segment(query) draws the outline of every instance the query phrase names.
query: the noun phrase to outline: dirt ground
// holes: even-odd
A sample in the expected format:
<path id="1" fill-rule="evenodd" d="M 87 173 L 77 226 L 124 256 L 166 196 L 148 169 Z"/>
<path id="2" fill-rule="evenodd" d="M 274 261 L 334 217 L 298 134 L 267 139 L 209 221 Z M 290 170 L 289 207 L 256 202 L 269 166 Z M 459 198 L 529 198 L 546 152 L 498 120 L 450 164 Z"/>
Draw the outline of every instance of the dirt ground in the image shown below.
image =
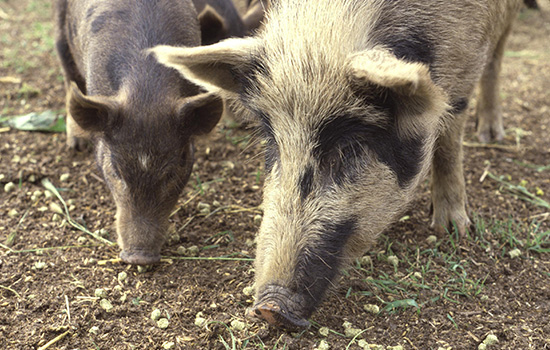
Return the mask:
<path id="1" fill-rule="evenodd" d="M 429 195 L 427 182 L 418 192 L 418 198 L 403 219 L 386 232 L 358 263 L 345 271 L 336 288 L 312 317 L 312 328 L 300 333 L 287 333 L 244 319 L 244 311 L 253 301 L 248 292 L 253 282 L 254 235 L 259 226 L 263 173 L 261 147 L 248 131 L 226 122 L 220 124 L 211 136 L 197 142 L 197 165 L 171 219 L 172 230 L 160 264 L 144 271 L 118 261 L 119 247 L 103 242 L 69 225 L 66 217 L 58 212 L 62 202 L 46 193 L 41 180 L 50 179 L 68 205 L 71 218 L 93 232 L 101 229 L 108 240 L 117 241 L 113 225 L 115 205 L 89 154 L 70 152 L 65 147 L 65 134 L 25 132 L 0 126 L 0 349 L 313 349 L 328 346 L 332 349 L 474 349 L 494 335 L 499 341 L 487 349 L 550 349 L 550 122 L 550 5 L 541 11 L 523 11 L 508 44 L 503 69 L 502 98 L 507 137 L 501 144 L 484 146 L 476 143 L 473 116 L 466 129 L 465 176 L 475 230 L 468 239 L 457 242 L 452 235 L 436 237 L 429 227 Z M 64 95 L 62 79 L 53 48 L 50 1 L 35 0 L 0 0 L 0 117 L 52 110 L 64 113 Z M 180 253 L 191 246 L 198 246 L 198 256 L 187 256 Z M 160 310 L 161 323 L 151 319 L 154 309 Z M 532 193 L 531 202 L 522 199 Z"/>

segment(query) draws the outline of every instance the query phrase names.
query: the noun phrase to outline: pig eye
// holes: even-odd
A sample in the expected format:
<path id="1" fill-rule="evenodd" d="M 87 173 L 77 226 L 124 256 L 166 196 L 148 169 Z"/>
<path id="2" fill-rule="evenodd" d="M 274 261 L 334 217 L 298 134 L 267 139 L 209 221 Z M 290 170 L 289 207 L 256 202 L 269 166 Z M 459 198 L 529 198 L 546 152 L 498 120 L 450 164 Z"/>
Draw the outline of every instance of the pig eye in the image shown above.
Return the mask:
<path id="1" fill-rule="evenodd" d="M 361 165 L 364 161 L 364 149 L 362 144 L 350 144 L 345 146 L 334 149 L 327 153 L 320 162 L 320 168 L 321 172 L 328 181 L 340 185 L 344 183 L 344 181 L 353 181 L 360 172 Z"/>

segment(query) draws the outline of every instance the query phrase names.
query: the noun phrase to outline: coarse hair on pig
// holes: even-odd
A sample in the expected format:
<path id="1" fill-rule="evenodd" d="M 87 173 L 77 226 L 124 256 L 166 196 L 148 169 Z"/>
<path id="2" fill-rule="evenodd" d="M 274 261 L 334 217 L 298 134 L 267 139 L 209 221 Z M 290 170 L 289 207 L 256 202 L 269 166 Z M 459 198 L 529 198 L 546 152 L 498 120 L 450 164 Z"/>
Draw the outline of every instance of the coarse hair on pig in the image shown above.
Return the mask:
<path id="1" fill-rule="evenodd" d="M 214 46 L 190 49 L 161 46 L 153 50 L 160 62 L 177 69 L 186 77 L 209 90 L 241 103 L 258 123 L 265 139 L 266 177 L 263 202 L 264 216 L 259 232 L 256 259 L 256 302 L 250 313 L 276 325 L 290 328 L 303 326 L 335 280 L 339 269 L 369 247 L 375 238 L 404 212 L 414 197 L 414 190 L 431 169 L 432 182 L 433 226 L 442 232 L 453 223 L 463 236 L 469 224 L 462 166 L 462 136 L 468 102 L 477 82 L 481 80 L 481 91 L 477 110 L 479 138 L 483 141 L 502 138 L 503 132 L 498 99 L 498 74 L 504 43 L 522 0 L 465 0 L 460 2 L 411 0 L 405 1 L 361 0 L 281 0 L 272 2 L 263 27 L 256 37 L 224 41 Z"/>

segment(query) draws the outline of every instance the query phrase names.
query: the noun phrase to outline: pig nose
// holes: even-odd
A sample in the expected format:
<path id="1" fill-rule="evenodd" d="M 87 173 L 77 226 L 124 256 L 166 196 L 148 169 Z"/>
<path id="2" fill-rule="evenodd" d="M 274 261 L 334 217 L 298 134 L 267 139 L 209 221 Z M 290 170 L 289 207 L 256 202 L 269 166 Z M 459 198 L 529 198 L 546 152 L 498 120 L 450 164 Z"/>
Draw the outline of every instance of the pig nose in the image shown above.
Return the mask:
<path id="1" fill-rule="evenodd" d="M 148 251 L 140 250 L 123 250 L 120 254 L 121 260 L 129 264 L 140 265 L 146 265 L 155 264 L 160 262 L 160 254 Z"/>
<path id="2" fill-rule="evenodd" d="M 309 321 L 295 312 L 297 310 L 292 310 L 287 306 L 288 304 L 284 300 L 288 298 L 275 295 L 271 295 L 260 299 L 257 303 L 246 311 L 246 316 L 253 319 L 266 321 L 273 326 L 290 330 L 297 330 L 309 327 Z M 289 298 L 288 303 L 293 304 Z"/>

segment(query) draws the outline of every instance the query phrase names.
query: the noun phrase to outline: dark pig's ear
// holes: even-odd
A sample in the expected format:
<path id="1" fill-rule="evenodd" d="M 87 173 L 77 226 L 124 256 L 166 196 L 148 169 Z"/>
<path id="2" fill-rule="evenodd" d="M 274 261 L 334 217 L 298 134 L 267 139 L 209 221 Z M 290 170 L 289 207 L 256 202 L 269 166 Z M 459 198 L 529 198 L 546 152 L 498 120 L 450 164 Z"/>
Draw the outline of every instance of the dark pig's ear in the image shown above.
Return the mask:
<path id="1" fill-rule="evenodd" d="M 101 96 L 87 96 L 83 94 L 74 82 L 71 82 L 69 93 L 70 94 L 69 107 L 69 112 L 76 123 L 84 130 L 92 132 L 96 132 L 103 131 L 107 124 L 109 115 L 113 110 L 117 108 L 117 104 L 111 99 Z"/>
<path id="2" fill-rule="evenodd" d="M 248 31 L 252 31 L 258 28 L 261 24 L 264 17 L 264 13 L 265 11 L 264 6 L 268 6 L 262 3 L 262 1 L 258 1 L 251 5 L 243 17 L 243 22 L 247 30 Z"/>
<path id="3" fill-rule="evenodd" d="M 259 43 L 259 39 L 249 38 L 244 39 L 240 38 L 232 38 L 213 45 L 196 47 L 187 47 L 157 46 L 149 50 L 154 54 L 159 62 L 169 67 L 175 68 L 187 79 L 206 89 L 207 91 L 216 92 L 227 98 L 235 99 L 240 89 L 241 81 L 235 74 L 251 62 L 251 57 Z"/>
<path id="4" fill-rule="evenodd" d="M 228 36 L 228 32 L 227 27 L 224 19 L 214 8 L 207 4 L 203 10 L 198 16 L 199 21 L 201 30 L 201 37 L 202 45 L 209 45 L 214 43 Z"/>
<path id="5" fill-rule="evenodd" d="M 181 101 L 182 104 L 179 110 L 179 115 L 183 123 L 184 132 L 193 135 L 203 135 L 208 133 L 213 129 L 220 119 L 223 113 L 223 100 L 218 94 L 212 93 L 204 93 L 192 97 L 186 98 Z"/>
<path id="6" fill-rule="evenodd" d="M 399 59 L 386 49 L 369 49 L 351 56 L 349 62 L 352 84 L 360 91 L 382 91 L 384 103 L 391 103 L 391 109 L 399 120 L 400 128 L 403 133 L 414 133 L 423 130 L 427 127 L 434 128 L 449 108 L 447 102 L 448 98 L 443 89 L 435 84 L 431 78 L 429 67 L 421 63 L 407 61 Z"/>

